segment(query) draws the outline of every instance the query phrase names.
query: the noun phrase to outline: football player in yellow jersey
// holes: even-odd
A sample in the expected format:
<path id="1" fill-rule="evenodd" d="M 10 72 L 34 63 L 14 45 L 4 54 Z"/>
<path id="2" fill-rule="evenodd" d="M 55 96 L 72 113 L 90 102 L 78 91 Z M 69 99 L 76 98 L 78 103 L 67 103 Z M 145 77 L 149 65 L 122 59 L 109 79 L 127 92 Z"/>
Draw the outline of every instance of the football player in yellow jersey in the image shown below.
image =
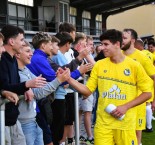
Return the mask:
<path id="1" fill-rule="evenodd" d="M 155 55 L 155 42 L 154 41 L 150 41 L 148 44 L 148 50 Z"/>
<path id="2" fill-rule="evenodd" d="M 152 114 L 151 104 L 150 104 L 152 101 L 152 99 L 149 99 L 146 103 L 146 130 L 147 132 L 151 132 L 153 131 L 152 128 L 152 121 L 153 115 L 152 117 L 153 112 Z M 134 47 L 142 52 L 151 60 L 152 64 L 154 64 L 155 60 L 155 55 L 149 51 L 145 49 L 144 48 L 144 44 L 142 40 L 141 39 L 137 39 L 134 44 Z M 154 94 L 154 89 L 153 87 L 152 94 Z M 153 95 L 152 96 L 153 98 Z"/>
<path id="3" fill-rule="evenodd" d="M 144 48 L 144 43 L 141 39 L 137 39 L 134 44 L 134 47 L 139 50 L 143 52 L 144 52 L 145 55 L 151 60 L 154 65 L 155 62 L 155 55 L 149 51 L 145 49 Z"/>
<path id="4" fill-rule="evenodd" d="M 148 41 L 148 49 L 153 55 L 154 60 L 155 58 L 155 42 L 154 41 L 150 41 L 149 43 Z M 154 64 L 155 66 L 155 61 Z"/>
<path id="5" fill-rule="evenodd" d="M 97 145 L 138 145 L 135 131 L 136 123 L 136 118 L 137 110 L 136 106 L 143 103 L 151 97 L 151 86 L 150 84 L 151 80 L 146 73 L 141 64 L 124 55 L 121 51 L 122 38 L 122 34 L 120 31 L 113 29 L 104 32 L 100 37 L 102 47 L 104 54 L 107 58 L 101 60 L 96 63 L 93 68 L 89 79 L 86 85 L 81 84 L 75 80 L 71 78 L 67 82 L 74 87 L 78 91 L 87 97 L 95 91 L 98 86 L 99 96 L 97 111 L 97 118 L 94 130 L 94 144 Z M 109 104 L 112 104 L 117 107 L 111 112 L 107 113 L 109 109 L 106 109 Z M 141 94 L 137 95 L 137 89 L 141 90 Z"/>
<path id="6" fill-rule="evenodd" d="M 136 39 L 137 41 L 137 32 L 135 30 L 131 29 L 124 29 L 123 32 L 123 38 L 122 49 L 124 54 L 137 61 L 140 62 L 143 67 L 148 75 L 149 76 L 151 77 L 155 85 L 155 69 L 153 65 L 147 57 L 140 51 L 136 49 L 135 50 L 134 44 Z M 145 105 L 146 105 L 145 103 L 139 106 L 138 105 L 138 110 L 142 110 L 140 111 L 138 111 L 137 118 L 137 122 L 136 131 L 138 142 L 139 145 L 141 144 L 142 130 L 145 129 L 146 117 L 146 112 Z M 149 107 L 149 110 L 151 110 L 151 106 Z M 153 111 L 154 110 L 154 106 L 152 106 Z M 151 81 L 152 86 L 153 88 L 153 84 Z M 153 98 L 152 99 L 153 101 Z M 152 117 L 151 118 L 152 120 Z"/>

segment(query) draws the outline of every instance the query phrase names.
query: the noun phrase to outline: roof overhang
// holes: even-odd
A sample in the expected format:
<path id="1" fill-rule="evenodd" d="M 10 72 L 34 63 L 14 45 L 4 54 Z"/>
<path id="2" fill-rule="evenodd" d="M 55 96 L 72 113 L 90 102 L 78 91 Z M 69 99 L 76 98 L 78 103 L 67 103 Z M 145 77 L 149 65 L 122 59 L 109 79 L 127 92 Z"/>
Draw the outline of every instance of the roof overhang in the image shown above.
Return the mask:
<path id="1" fill-rule="evenodd" d="M 155 1 L 155 0 L 70 0 L 70 6 L 75 7 L 75 8 L 84 10 L 92 12 L 98 14 L 103 14 L 107 16 L 113 14 L 119 13 L 124 11 L 127 10 L 141 6 L 147 4 L 149 4 Z"/>

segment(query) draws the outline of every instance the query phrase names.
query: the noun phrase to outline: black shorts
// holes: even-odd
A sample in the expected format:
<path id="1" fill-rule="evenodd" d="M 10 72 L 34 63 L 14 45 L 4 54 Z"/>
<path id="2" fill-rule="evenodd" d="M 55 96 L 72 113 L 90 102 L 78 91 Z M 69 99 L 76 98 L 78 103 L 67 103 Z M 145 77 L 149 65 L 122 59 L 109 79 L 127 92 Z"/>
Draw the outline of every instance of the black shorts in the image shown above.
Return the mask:
<path id="1" fill-rule="evenodd" d="M 52 141 L 52 134 L 49 126 L 48 126 L 47 122 L 44 117 L 45 116 L 41 114 L 43 113 L 37 113 L 36 120 L 39 126 L 43 131 L 43 138 L 44 144 L 50 144 Z"/>
<path id="2" fill-rule="evenodd" d="M 73 125 L 73 123 L 75 120 L 75 108 L 74 97 L 74 93 L 68 93 L 65 97 L 66 112 L 65 117 L 65 125 Z"/>
<path id="3" fill-rule="evenodd" d="M 53 113 L 53 121 L 51 126 L 51 130 L 53 139 L 53 144 L 55 145 L 59 145 L 59 141 L 62 139 L 64 131 L 65 115 L 65 99 L 55 99 L 53 103 L 51 105 Z"/>

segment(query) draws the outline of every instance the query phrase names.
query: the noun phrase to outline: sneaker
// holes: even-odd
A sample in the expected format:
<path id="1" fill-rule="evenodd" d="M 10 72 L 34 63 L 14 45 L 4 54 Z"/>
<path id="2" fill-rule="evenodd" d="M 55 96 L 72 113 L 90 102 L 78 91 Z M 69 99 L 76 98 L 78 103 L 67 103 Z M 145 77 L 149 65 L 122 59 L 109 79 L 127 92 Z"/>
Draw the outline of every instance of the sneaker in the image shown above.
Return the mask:
<path id="1" fill-rule="evenodd" d="M 143 131 L 145 132 L 149 132 L 147 133 L 152 132 L 153 132 L 153 128 L 149 129 L 147 128 Z"/>
<path id="2" fill-rule="evenodd" d="M 79 141 L 80 139 L 80 143 L 86 143 L 87 140 L 86 139 L 84 136 L 80 136 Z"/>
<path id="3" fill-rule="evenodd" d="M 94 138 L 90 139 L 92 140 L 87 139 L 86 144 L 89 145 L 94 145 Z"/>

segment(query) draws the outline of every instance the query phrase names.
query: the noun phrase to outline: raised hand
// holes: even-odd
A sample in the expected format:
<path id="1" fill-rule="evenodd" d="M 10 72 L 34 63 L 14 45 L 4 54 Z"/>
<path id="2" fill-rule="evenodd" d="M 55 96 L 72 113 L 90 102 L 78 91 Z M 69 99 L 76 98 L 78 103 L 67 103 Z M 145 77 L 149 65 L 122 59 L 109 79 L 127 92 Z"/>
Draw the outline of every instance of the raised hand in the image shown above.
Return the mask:
<path id="1" fill-rule="evenodd" d="M 67 68 L 66 67 L 64 71 L 61 67 L 61 69 L 59 68 L 56 74 L 57 74 L 57 78 L 60 83 L 67 81 L 70 77 L 70 70 Z"/>
<path id="2" fill-rule="evenodd" d="M 82 60 L 83 58 L 87 58 L 85 57 L 91 52 L 87 49 L 83 49 L 85 50 L 80 51 L 78 57 L 77 56 L 78 60 Z"/>
<path id="3" fill-rule="evenodd" d="M 62 74 L 64 71 L 65 70 L 61 68 L 61 67 L 59 67 L 56 73 L 57 74 L 58 73 Z"/>
<path id="4" fill-rule="evenodd" d="M 41 75 L 37 77 L 26 82 L 26 87 L 29 88 L 40 88 L 47 84 L 45 77 L 44 79 Z"/>
<path id="5" fill-rule="evenodd" d="M 93 66 L 91 63 L 84 64 L 84 63 L 83 61 L 79 68 L 80 73 L 83 74 L 87 72 L 91 71 L 91 70 Z"/>
<path id="6" fill-rule="evenodd" d="M 83 51 L 83 50 L 87 49 L 86 44 L 87 43 L 79 43 L 73 48 L 79 52 Z"/>

